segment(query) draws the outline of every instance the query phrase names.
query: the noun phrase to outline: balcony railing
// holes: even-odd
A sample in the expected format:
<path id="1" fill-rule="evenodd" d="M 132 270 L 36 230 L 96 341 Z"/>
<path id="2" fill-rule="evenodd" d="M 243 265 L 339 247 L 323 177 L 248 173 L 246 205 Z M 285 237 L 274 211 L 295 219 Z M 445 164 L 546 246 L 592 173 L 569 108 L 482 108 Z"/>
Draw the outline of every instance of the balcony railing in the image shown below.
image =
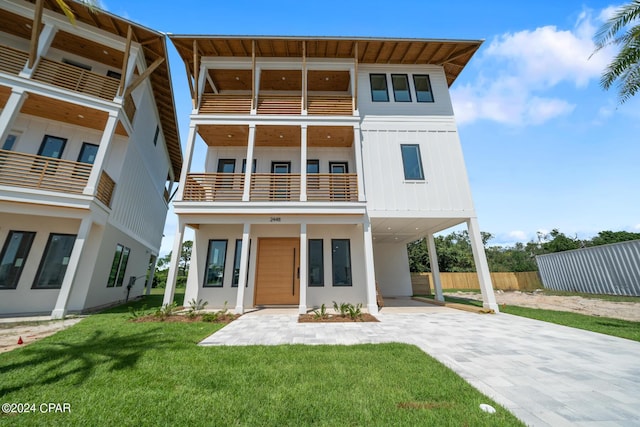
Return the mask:
<path id="1" fill-rule="evenodd" d="M 26 52 L 5 46 L 0 46 L 0 71 L 12 74 L 17 75 L 22 71 L 26 64 L 29 56 L 27 52 Z"/>
<path id="2" fill-rule="evenodd" d="M 113 179 L 103 170 L 98 184 L 96 195 L 96 198 L 102 202 L 105 206 L 110 207 L 113 195 L 115 188 L 115 183 Z"/>
<path id="3" fill-rule="evenodd" d="M 75 194 L 81 194 L 85 187 L 92 168 L 91 164 L 70 161 L 4 150 L 0 150 L 0 185 L 54 191 Z"/>
<path id="4" fill-rule="evenodd" d="M 301 113 L 302 100 L 301 95 L 261 95 L 258 100 L 257 113 L 260 114 L 276 114 L 280 115 L 284 114 L 289 115 L 300 115 Z"/>
<path id="5" fill-rule="evenodd" d="M 358 201 L 357 174 L 307 174 L 307 200 L 312 201 Z"/>
<path id="6" fill-rule="evenodd" d="M 203 173 L 201 174 L 189 174 L 185 184 L 183 200 L 188 201 L 218 202 L 223 201 L 241 201 L 244 187 L 244 174 L 222 173 Z M 351 202 L 358 201 L 357 174 L 307 174 L 307 201 Z M 251 177 L 250 201 L 262 201 L 283 202 L 300 200 L 300 174 L 285 174 L 253 173 Z"/>
<path id="7" fill-rule="evenodd" d="M 38 81 L 54 85 L 69 90 L 84 93 L 93 96 L 108 100 L 114 100 L 119 84 L 119 80 L 111 77 L 105 76 L 71 65 L 62 63 L 45 58 L 41 58 L 40 62 L 36 68 L 33 78 Z"/>
<path id="8" fill-rule="evenodd" d="M 203 94 L 199 110 L 199 114 L 249 114 L 251 110 L 251 95 L 224 95 L 212 94 Z"/>
<path id="9" fill-rule="evenodd" d="M 309 94 L 307 102 L 307 111 L 309 115 L 353 115 L 353 98 L 348 95 L 344 96 L 344 95 L 327 96 L 323 95 L 313 95 Z"/>

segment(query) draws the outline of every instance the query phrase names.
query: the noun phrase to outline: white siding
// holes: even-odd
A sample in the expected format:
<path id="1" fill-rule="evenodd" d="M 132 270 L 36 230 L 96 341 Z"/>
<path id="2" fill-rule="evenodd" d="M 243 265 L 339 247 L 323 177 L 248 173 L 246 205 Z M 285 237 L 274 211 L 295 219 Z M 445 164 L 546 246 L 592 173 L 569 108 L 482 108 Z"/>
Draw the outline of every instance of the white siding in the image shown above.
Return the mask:
<path id="1" fill-rule="evenodd" d="M 409 265 L 407 248 L 406 244 L 379 244 L 373 243 L 376 279 L 380 293 L 384 296 L 411 296 L 412 292 L 411 279 Z"/>

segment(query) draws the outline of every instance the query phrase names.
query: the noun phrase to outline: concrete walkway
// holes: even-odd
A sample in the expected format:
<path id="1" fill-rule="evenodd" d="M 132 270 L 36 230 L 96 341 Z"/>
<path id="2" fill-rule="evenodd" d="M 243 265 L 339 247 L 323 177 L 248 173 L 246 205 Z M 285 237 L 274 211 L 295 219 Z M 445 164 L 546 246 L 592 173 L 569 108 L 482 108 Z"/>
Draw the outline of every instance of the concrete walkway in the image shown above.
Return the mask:
<path id="1" fill-rule="evenodd" d="M 529 426 L 640 426 L 640 342 L 622 339 L 505 314 L 487 315 L 459 311 L 443 307 L 425 307 L 410 313 L 401 313 L 396 309 L 382 309 L 379 323 L 298 323 L 295 311 L 280 310 L 276 313 L 266 310 L 246 314 L 200 343 L 206 345 L 350 344 L 396 342 L 414 344 L 455 371 L 478 389 L 500 403 Z"/>

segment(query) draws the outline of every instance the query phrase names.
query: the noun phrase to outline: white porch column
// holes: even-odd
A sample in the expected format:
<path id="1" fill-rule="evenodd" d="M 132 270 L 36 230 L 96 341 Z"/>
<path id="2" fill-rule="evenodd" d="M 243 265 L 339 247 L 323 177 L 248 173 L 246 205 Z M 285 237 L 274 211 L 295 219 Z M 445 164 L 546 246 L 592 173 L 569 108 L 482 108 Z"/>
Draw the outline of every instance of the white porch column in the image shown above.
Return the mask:
<path id="1" fill-rule="evenodd" d="M 251 115 L 255 115 L 257 114 L 258 102 L 259 98 L 260 86 L 261 66 L 256 66 L 255 69 L 253 85 L 254 89 L 253 97 L 253 108 L 250 113 Z"/>
<path id="2" fill-rule="evenodd" d="M 86 217 L 81 222 L 72 250 L 64 277 L 57 299 L 55 307 L 51 314 L 51 319 L 61 319 L 65 317 L 67 312 L 67 306 L 73 287 L 81 255 L 86 244 L 93 222 L 92 217 Z"/>
<path id="3" fill-rule="evenodd" d="M 82 194 L 91 195 L 95 195 L 104 166 L 111 149 L 113 136 L 114 136 L 118 121 L 118 113 L 110 112 L 106 125 L 100 141 L 94 162 L 85 188 Z"/>
<path id="4" fill-rule="evenodd" d="M 13 89 L 11 92 L 7 101 L 0 113 L 0 148 L 2 147 L 12 127 L 14 122 L 17 117 L 24 102 L 28 96 L 28 93 L 20 89 Z"/>
<path id="5" fill-rule="evenodd" d="M 364 250 L 364 254 L 366 278 L 367 298 L 367 309 L 370 314 L 378 314 L 378 310 L 376 294 L 376 285 L 373 250 L 371 224 L 368 215 L 365 216 L 363 224 Z"/>
<path id="6" fill-rule="evenodd" d="M 236 305 L 235 310 L 236 314 L 242 314 L 244 311 L 244 294 L 247 282 L 247 275 L 249 260 L 249 252 L 251 223 L 245 223 L 243 227 L 243 234 L 242 241 L 240 265 Z"/>
<path id="7" fill-rule="evenodd" d="M 438 301 L 444 302 L 440 273 L 438 262 L 437 253 L 433 233 L 429 233 L 427 236 L 428 249 L 428 253 L 432 276 L 434 284 L 434 288 L 435 298 Z"/>
<path id="8" fill-rule="evenodd" d="M 307 157 L 308 159 L 307 150 L 307 124 L 301 126 L 301 134 L 300 163 L 301 167 L 300 174 L 300 201 L 307 201 Z"/>
<path id="9" fill-rule="evenodd" d="M 299 314 L 305 314 L 307 311 L 307 304 L 308 260 L 307 228 L 307 223 L 300 223 L 300 245 L 299 280 L 300 293 Z"/>
<path id="10" fill-rule="evenodd" d="M 28 60 L 23 69 L 19 74 L 20 77 L 31 79 L 33 73 L 37 67 L 41 59 L 48 50 L 58 30 L 59 29 L 50 23 L 46 23 L 41 31 L 40 35 L 38 37 L 38 44 L 35 59 L 33 65 L 30 69 Z"/>
<path id="11" fill-rule="evenodd" d="M 255 124 L 250 124 L 249 129 L 247 151 L 245 172 L 243 192 L 242 201 L 250 201 L 250 197 L 251 177 L 252 173 L 255 142 Z"/>
<path id="12" fill-rule="evenodd" d="M 363 175 L 364 171 L 363 170 L 362 147 L 361 135 L 359 126 L 354 126 L 354 138 L 353 143 L 357 177 L 358 195 L 358 201 L 365 201 L 365 193 Z"/>
<path id="13" fill-rule="evenodd" d="M 187 141 L 187 145 L 185 155 L 180 176 L 179 187 L 176 199 L 177 201 L 183 200 L 184 190 L 186 183 L 187 176 L 190 170 L 192 161 L 197 129 L 196 125 L 190 122 L 189 132 Z"/>
<path id="14" fill-rule="evenodd" d="M 478 223 L 477 218 L 473 217 L 467 220 L 468 231 L 473 255 L 481 291 L 483 302 L 483 308 L 491 309 L 498 313 L 499 309 L 495 299 L 492 283 L 485 252 Z"/>
<path id="15" fill-rule="evenodd" d="M 179 265 L 180 255 L 185 228 L 185 224 L 179 221 L 174 239 L 169 268 L 163 301 L 163 305 L 172 304 L 173 302 Z"/>
<path id="16" fill-rule="evenodd" d="M 150 264 L 150 271 L 149 276 L 145 285 L 145 295 L 150 295 L 153 283 L 158 257 L 157 255 L 152 255 L 153 259 L 153 260 Z"/>

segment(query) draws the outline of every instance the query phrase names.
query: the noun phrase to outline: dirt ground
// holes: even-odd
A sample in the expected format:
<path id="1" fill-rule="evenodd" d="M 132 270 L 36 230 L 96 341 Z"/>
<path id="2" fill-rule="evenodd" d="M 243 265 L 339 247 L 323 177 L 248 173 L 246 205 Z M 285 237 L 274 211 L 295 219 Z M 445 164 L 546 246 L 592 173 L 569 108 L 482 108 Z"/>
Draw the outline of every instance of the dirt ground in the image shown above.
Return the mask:
<path id="1" fill-rule="evenodd" d="M 67 328 L 79 322 L 83 318 L 70 318 L 70 319 L 51 321 L 47 321 L 27 322 L 23 321 L 16 323 L 0 322 L 0 353 L 6 352 L 18 347 L 22 347 L 54 333 Z M 19 345 L 18 342 L 19 338 L 22 338 L 23 344 Z"/>
<path id="2" fill-rule="evenodd" d="M 588 315 L 621 319 L 632 321 L 640 321 L 640 302 L 618 302 L 589 298 L 585 298 L 578 296 L 561 296 L 545 295 L 541 292 L 502 291 L 498 290 L 495 294 L 498 305 L 504 304 L 518 306 L 572 312 Z M 447 293 L 445 290 L 445 295 L 479 300 L 483 299 L 479 293 L 471 293 L 461 292 Z"/>

